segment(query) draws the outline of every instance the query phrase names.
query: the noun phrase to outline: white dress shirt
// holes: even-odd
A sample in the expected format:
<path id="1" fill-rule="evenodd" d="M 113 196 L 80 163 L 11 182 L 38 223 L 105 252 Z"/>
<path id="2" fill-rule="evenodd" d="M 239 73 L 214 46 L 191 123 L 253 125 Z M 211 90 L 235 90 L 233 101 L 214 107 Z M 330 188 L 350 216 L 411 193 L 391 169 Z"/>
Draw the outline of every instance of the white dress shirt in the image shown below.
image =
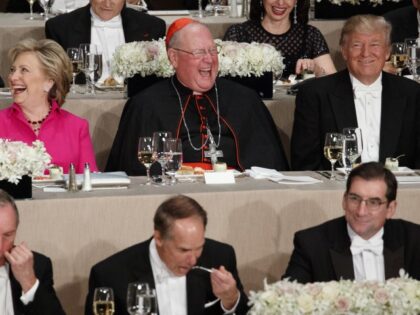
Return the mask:
<path id="1" fill-rule="evenodd" d="M 0 267 L 0 315 L 14 315 L 13 300 L 10 282 L 9 275 L 9 266 L 10 265 L 6 264 Z M 38 278 L 33 287 L 25 293 L 22 292 L 20 299 L 24 305 L 26 305 L 34 300 L 34 298 L 37 288 L 38 290 L 39 283 Z"/>
<path id="2" fill-rule="evenodd" d="M 107 21 L 101 20 L 90 8 L 91 14 L 91 44 L 97 45 L 98 49 L 98 53 L 102 53 L 102 73 L 101 78 L 97 81 L 102 82 L 106 79 L 111 76 L 111 64 L 113 55 L 117 47 L 125 43 L 124 31 L 123 30 L 121 15 L 118 15 L 111 19 Z M 114 78 L 118 80 L 120 78 Z"/>
<path id="3" fill-rule="evenodd" d="M 365 240 L 355 233 L 348 223 L 347 228 L 350 239 L 352 243 L 350 249 L 352 253 L 353 264 L 355 279 L 356 281 L 373 280 L 384 282 L 385 280 L 385 272 L 383 250 L 383 236 L 384 230 L 383 228 L 368 240 Z"/>
<path id="4" fill-rule="evenodd" d="M 382 73 L 373 84 L 366 86 L 350 74 L 352 84 L 354 93 L 354 100 L 358 126 L 362 130 L 363 148 L 361 158 L 362 162 L 379 161 L 380 132 L 381 120 L 381 107 L 382 85 Z M 348 126 L 352 128 L 357 126 Z"/>
<path id="5" fill-rule="evenodd" d="M 151 265 L 155 282 L 158 305 L 160 315 L 187 315 L 187 299 L 186 276 L 176 276 L 166 267 L 165 263 L 161 260 L 156 248 L 156 244 L 153 238 L 149 245 L 150 259 Z"/>

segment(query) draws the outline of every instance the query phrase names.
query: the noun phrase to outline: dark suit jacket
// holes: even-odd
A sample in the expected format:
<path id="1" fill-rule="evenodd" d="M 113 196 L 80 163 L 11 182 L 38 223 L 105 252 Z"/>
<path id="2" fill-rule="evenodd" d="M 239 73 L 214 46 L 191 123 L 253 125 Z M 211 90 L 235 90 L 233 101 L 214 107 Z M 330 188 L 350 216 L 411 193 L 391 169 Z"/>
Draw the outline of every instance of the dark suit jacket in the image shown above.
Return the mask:
<path id="1" fill-rule="evenodd" d="M 56 295 L 53 285 L 53 274 L 51 260 L 47 257 L 41 254 L 34 252 L 34 266 L 35 274 L 40 283 L 35 295 L 34 300 L 26 306 L 21 302 L 20 298 L 22 294 L 22 290 L 20 285 L 15 279 L 11 270 L 10 271 L 9 276 L 11 285 L 14 308 L 15 315 L 64 315 L 65 313 Z"/>
<path id="2" fill-rule="evenodd" d="M 291 143 L 291 162 L 293 170 L 307 170 L 330 169 L 330 164 L 323 154 L 324 137 L 327 132 L 341 132 L 344 127 L 357 127 L 357 118 L 351 81 L 347 69 L 331 75 L 309 81 L 301 86 L 297 95 L 293 129 Z M 406 155 L 400 159 L 400 165 L 420 169 L 420 85 L 412 80 L 382 72 L 382 102 L 379 159 L 383 163 L 387 157 L 396 157 L 404 153 Z"/>
<path id="3" fill-rule="evenodd" d="M 114 291 L 115 307 L 115 315 L 128 315 L 126 308 L 126 298 L 128 283 L 137 281 L 146 282 L 153 288 L 155 288 L 155 284 L 149 257 L 149 248 L 150 240 L 148 240 L 128 248 L 108 258 L 92 267 L 89 279 L 89 290 L 86 301 L 85 310 L 85 315 L 93 315 L 92 310 L 93 292 L 96 287 L 112 287 Z M 240 301 L 235 313 L 238 315 L 246 314 L 248 308 L 247 303 L 248 299 L 241 284 L 236 267 L 236 260 L 234 249 L 229 245 L 212 240 L 206 239 L 202 254 L 196 264 L 210 268 L 217 268 L 224 265 L 227 270 L 231 272 L 237 283 L 238 288 L 241 293 Z M 220 303 L 216 303 L 212 307 L 204 308 L 205 303 L 212 301 L 216 299 L 212 291 L 209 273 L 198 270 L 192 270 L 187 275 L 187 304 L 188 314 L 193 315 L 210 315 L 223 314 Z"/>
<path id="4" fill-rule="evenodd" d="M 70 47 L 78 47 L 83 43 L 90 43 L 91 39 L 91 22 L 90 5 L 86 5 L 69 13 L 57 16 L 47 21 L 45 27 L 46 37 L 59 43 L 65 50 Z M 165 22 L 161 19 L 129 8 L 124 7 L 121 13 L 125 39 L 126 42 L 141 41 L 146 41 L 160 38 L 165 36 L 166 26 Z"/>
<path id="5" fill-rule="evenodd" d="M 346 279 L 354 279 L 354 274 L 352 256 L 350 249 L 350 239 L 347 232 L 346 221 L 344 216 L 327 222 L 318 226 L 307 229 L 296 233 L 294 239 L 294 249 L 287 269 L 283 277 L 288 277 L 301 283 L 327 281 Z M 412 277 L 420 281 L 420 225 L 401 220 L 394 220 L 390 219 L 385 223 L 383 236 L 384 244 L 385 278 L 398 277 L 400 268 L 403 268 Z"/>
<path id="6" fill-rule="evenodd" d="M 413 5 L 405 7 L 387 12 L 384 16 L 392 25 L 392 29 L 391 38 L 392 42 L 403 42 L 407 38 L 418 38 L 418 29 L 417 10 Z"/>

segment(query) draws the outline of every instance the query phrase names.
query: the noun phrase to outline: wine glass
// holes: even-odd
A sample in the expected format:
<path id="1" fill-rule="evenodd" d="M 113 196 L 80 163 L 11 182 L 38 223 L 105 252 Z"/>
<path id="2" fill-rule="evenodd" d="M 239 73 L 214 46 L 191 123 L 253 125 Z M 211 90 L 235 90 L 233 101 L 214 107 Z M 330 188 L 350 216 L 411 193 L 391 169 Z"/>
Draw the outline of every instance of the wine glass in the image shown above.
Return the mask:
<path id="1" fill-rule="evenodd" d="M 148 283 L 136 282 L 132 282 L 134 283 L 129 283 L 127 293 L 127 310 L 130 315 L 146 315 L 150 313 L 152 308 L 152 302 L 155 300 L 152 300 L 151 293 Z"/>
<path id="2" fill-rule="evenodd" d="M 153 160 L 158 162 L 161 166 L 162 170 L 162 178 L 164 178 L 164 173 L 166 162 L 167 162 L 164 149 L 164 145 L 167 139 L 172 138 L 172 134 L 171 132 L 163 131 L 158 131 L 153 133 L 152 141 L 153 153 Z M 165 185 L 165 181 L 162 181 L 161 185 Z"/>
<path id="3" fill-rule="evenodd" d="M 98 58 L 94 56 L 98 55 L 97 50 L 97 46 L 93 44 L 80 44 L 80 48 L 82 59 L 82 65 L 81 69 L 84 73 L 86 78 L 86 93 L 95 94 L 95 87 L 93 83 L 94 81 L 94 73 L 98 67 Z"/>
<path id="4" fill-rule="evenodd" d="M 337 160 L 341 158 L 341 156 L 343 148 L 343 135 L 339 133 L 327 133 L 325 137 L 324 150 L 324 156 L 330 161 L 331 165 L 331 180 L 335 179 L 335 177 L 334 166 Z"/>
<path id="5" fill-rule="evenodd" d="M 35 0 L 27 0 L 28 4 L 29 2 L 30 10 L 30 16 L 26 18 L 29 20 L 34 20 L 35 16 L 34 18 L 33 10 L 33 6 L 35 2 Z"/>
<path id="6" fill-rule="evenodd" d="M 82 62 L 82 58 L 81 53 L 79 48 L 75 48 L 73 47 L 67 49 L 67 54 L 69 57 L 72 64 L 72 84 L 71 91 L 72 93 L 76 93 L 76 89 L 75 80 L 76 76 L 80 71 L 81 66 Z"/>
<path id="7" fill-rule="evenodd" d="M 221 11 L 220 8 L 221 4 L 221 0 L 210 0 L 210 4 L 211 3 L 213 8 L 214 16 L 218 16 L 220 11 Z"/>
<path id="8" fill-rule="evenodd" d="M 398 42 L 394 43 L 392 43 L 391 52 L 391 62 L 393 66 L 397 71 L 397 75 L 401 76 L 402 71 L 405 66 L 405 61 L 406 63 L 407 56 L 404 43 Z"/>
<path id="9" fill-rule="evenodd" d="M 347 175 L 349 174 L 356 160 L 361 156 L 363 148 L 362 132 L 360 128 L 343 128 L 343 142 L 342 163 Z"/>
<path id="10" fill-rule="evenodd" d="M 100 288 L 95 288 L 93 300 L 93 311 L 95 315 L 110 315 L 114 314 L 115 309 L 114 304 L 114 296 L 112 288 L 106 287 L 98 287 Z"/>
<path id="11" fill-rule="evenodd" d="M 147 181 L 145 185 L 149 185 L 151 184 L 150 173 L 150 168 L 152 164 L 153 160 L 152 161 L 153 150 L 152 141 L 152 137 L 141 137 L 139 138 L 138 149 L 138 158 L 140 162 L 141 163 L 145 166 L 146 170 L 147 177 Z"/>
<path id="12" fill-rule="evenodd" d="M 40 4 L 44 11 L 44 20 L 48 20 L 49 18 L 49 13 L 52 6 L 54 2 L 54 0 L 38 0 Z"/>
<path id="13" fill-rule="evenodd" d="M 169 184 L 173 186 L 176 182 L 175 174 L 181 167 L 183 158 L 182 149 L 182 140 L 174 138 L 170 138 L 165 141 L 164 146 L 164 150 L 166 158 L 166 173 L 170 176 L 170 180 Z"/>

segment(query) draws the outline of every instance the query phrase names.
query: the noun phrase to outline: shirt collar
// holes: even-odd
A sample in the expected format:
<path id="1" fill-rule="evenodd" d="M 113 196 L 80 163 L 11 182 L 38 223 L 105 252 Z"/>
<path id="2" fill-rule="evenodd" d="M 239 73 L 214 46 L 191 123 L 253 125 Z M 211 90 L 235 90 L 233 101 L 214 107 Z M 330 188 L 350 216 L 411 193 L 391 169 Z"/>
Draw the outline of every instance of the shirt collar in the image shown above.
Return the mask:
<path id="1" fill-rule="evenodd" d="M 365 85 L 350 73 L 350 77 L 353 88 L 353 90 L 356 86 L 365 88 L 366 89 L 371 89 L 369 88 L 375 89 L 382 88 L 382 72 L 381 72 L 377 79 L 370 85 Z"/>
<path id="2" fill-rule="evenodd" d="M 119 24 L 121 24 L 122 23 L 121 14 L 119 14 L 111 19 L 106 21 L 102 20 L 99 16 L 95 14 L 92 8 L 90 8 L 90 11 L 92 19 L 93 22 L 97 22 L 103 25 L 107 25 L 108 24 L 111 26 L 118 23 Z"/>
<path id="3" fill-rule="evenodd" d="M 375 240 L 382 239 L 384 232 L 384 228 L 382 227 L 377 233 L 367 240 L 365 241 L 368 242 L 374 242 Z M 347 222 L 347 229 L 350 239 L 351 243 L 355 237 L 357 237 L 361 238 L 351 227 Z"/>

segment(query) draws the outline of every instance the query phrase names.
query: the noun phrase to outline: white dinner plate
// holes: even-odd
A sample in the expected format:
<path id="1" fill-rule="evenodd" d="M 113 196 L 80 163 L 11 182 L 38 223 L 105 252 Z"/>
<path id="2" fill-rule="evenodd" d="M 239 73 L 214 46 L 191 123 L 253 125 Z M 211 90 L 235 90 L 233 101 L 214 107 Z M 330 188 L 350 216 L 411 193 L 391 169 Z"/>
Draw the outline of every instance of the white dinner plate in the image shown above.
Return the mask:
<path id="1" fill-rule="evenodd" d="M 415 171 L 407 167 L 398 167 L 398 171 L 393 171 L 393 174 L 396 175 L 407 175 L 415 173 Z M 337 171 L 343 174 L 345 174 L 346 173 L 344 168 L 337 168 Z"/>

